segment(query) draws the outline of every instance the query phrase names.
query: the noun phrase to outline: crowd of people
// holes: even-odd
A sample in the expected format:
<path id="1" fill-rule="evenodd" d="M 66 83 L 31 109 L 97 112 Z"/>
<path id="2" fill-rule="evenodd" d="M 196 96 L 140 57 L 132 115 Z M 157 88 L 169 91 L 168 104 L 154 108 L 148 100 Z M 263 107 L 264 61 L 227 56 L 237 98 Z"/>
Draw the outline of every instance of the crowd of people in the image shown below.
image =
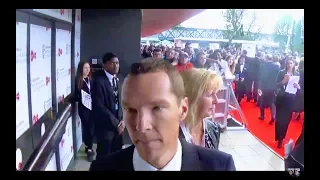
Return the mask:
<path id="1" fill-rule="evenodd" d="M 141 54 L 143 58 L 149 57 L 162 58 L 169 61 L 176 67 L 179 72 L 192 68 L 203 68 L 214 71 L 223 77 L 234 79 L 235 87 L 235 93 L 239 104 L 241 105 L 241 101 L 245 98 L 247 102 L 255 102 L 260 108 L 260 116 L 258 117 L 261 121 L 265 119 L 265 108 L 271 108 L 271 118 L 268 124 L 273 124 L 276 119 L 280 119 L 276 124 L 275 139 L 278 143 L 278 148 L 281 148 L 292 116 L 292 112 L 295 112 L 295 119 L 300 121 L 301 114 L 304 110 L 304 59 L 303 54 L 299 57 L 297 53 L 282 53 L 266 54 L 262 51 L 258 51 L 255 57 L 248 57 L 246 49 L 241 52 L 241 48 L 232 48 L 218 49 L 213 51 L 208 48 L 193 49 L 191 43 L 186 43 L 184 49 L 178 48 L 169 48 L 161 46 L 156 47 L 152 45 L 148 46 L 141 46 Z M 300 81 L 295 83 L 294 86 L 298 90 L 296 94 L 285 93 L 285 88 L 291 76 L 300 76 Z M 157 52 L 157 56 L 153 56 L 153 52 Z"/>
<path id="2" fill-rule="evenodd" d="M 143 60 L 139 63 L 132 64 L 129 75 L 122 81 L 117 76 L 119 69 L 119 59 L 112 53 L 106 53 L 103 58 L 103 69 L 91 77 L 90 65 L 86 62 L 80 62 L 78 68 L 75 101 L 79 102 L 78 110 L 83 126 L 83 135 L 89 162 L 93 161 L 94 152 L 92 148 L 92 139 L 95 134 L 97 141 L 96 159 L 91 166 L 91 171 L 104 170 L 166 171 L 175 170 L 212 170 L 233 171 L 235 168 L 232 156 L 219 150 L 221 128 L 212 118 L 218 98 L 217 93 L 223 85 L 223 79 L 233 79 L 235 84 L 235 91 L 239 104 L 244 99 L 249 102 L 256 103 L 260 108 L 260 120 L 264 120 L 264 108 L 271 108 L 272 114 L 269 124 L 275 123 L 275 137 L 279 148 L 281 148 L 292 116 L 292 112 L 296 112 L 297 119 L 304 110 L 303 99 L 304 87 L 303 78 L 303 58 L 297 63 L 296 59 L 288 54 L 285 57 L 258 52 L 255 58 L 248 57 L 246 51 L 238 48 L 231 48 L 211 50 L 207 48 L 201 49 L 193 49 L 191 43 L 186 43 L 184 48 L 173 48 L 149 46 L 141 46 L 141 55 Z M 285 91 L 291 76 L 300 76 L 300 81 L 293 84 L 298 93 L 292 94 Z M 122 136 L 126 128 L 133 145 L 123 150 Z M 87 101 L 91 101 L 91 106 L 85 105 L 83 92 L 90 96 L 85 96 Z M 213 161 L 206 161 L 209 157 Z M 94 126 L 94 135 L 92 130 Z"/>

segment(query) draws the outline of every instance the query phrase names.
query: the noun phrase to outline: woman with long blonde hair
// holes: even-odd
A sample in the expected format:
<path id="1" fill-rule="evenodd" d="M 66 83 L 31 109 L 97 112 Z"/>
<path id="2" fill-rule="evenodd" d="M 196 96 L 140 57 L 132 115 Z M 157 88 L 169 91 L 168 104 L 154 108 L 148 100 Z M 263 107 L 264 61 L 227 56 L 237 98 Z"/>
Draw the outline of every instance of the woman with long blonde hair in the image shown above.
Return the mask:
<path id="1" fill-rule="evenodd" d="M 213 72 L 205 69 L 191 69 L 183 72 L 181 74 L 184 81 L 186 96 L 188 97 L 189 105 L 189 110 L 187 116 L 184 121 L 180 126 L 180 139 L 184 139 L 188 142 L 191 143 L 212 149 L 218 149 L 219 142 L 220 136 L 220 128 L 217 123 L 213 122 L 212 117 L 215 111 L 215 105 L 218 99 L 216 95 L 223 83 L 222 77 Z"/>
<path id="2" fill-rule="evenodd" d="M 234 59 L 234 56 L 232 55 L 230 55 L 226 57 L 225 61 L 227 61 L 230 71 L 232 74 L 233 76 L 235 72 L 236 63 Z"/>

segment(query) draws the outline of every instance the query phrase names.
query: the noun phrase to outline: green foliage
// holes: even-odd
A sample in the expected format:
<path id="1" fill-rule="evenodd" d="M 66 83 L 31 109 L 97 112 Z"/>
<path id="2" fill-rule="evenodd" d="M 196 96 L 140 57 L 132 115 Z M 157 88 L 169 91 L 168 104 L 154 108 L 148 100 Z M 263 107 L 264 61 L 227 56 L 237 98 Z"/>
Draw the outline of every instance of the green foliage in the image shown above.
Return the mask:
<path id="1" fill-rule="evenodd" d="M 231 43 L 233 39 L 242 40 L 249 40 L 253 41 L 259 38 L 259 33 L 261 30 L 261 28 L 257 28 L 259 32 L 251 32 L 255 29 L 256 25 L 257 16 L 255 12 L 253 13 L 251 17 L 248 17 L 245 9 L 227 9 L 227 10 L 223 12 L 223 17 L 225 18 L 226 26 L 225 25 L 226 30 L 222 32 L 224 37 L 225 38 L 229 40 L 229 44 Z M 250 22 L 249 23 L 244 25 L 243 22 L 244 18 L 250 18 Z"/>
<path id="2" fill-rule="evenodd" d="M 290 31 L 292 23 L 293 17 L 289 15 L 284 15 L 286 16 L 281 17 L 277 22 L 274 29 L 274 34 L 277 35 L 288 36 L 290 33 Z"/>
<path id="3" fill-rule="evenodd" d="M 302 53 L 304 52 L 304 45 L 303 38 L 304 34 L 303 29 L 303 21 L 300 20 L 295 22 L 292 36 L 292 43 L 291 47 L 293 51 L 296 51 Z"/>
<path id="4" fill-rule="evenodd" d="M 279 43 L 281 49 L 284 50 L 285 50 L 287 41 L 288 39 L 288 35 L 291 34 L 290 29 L 291 31 L 292 19 L 293 21 L 292 16 L 286 15 L 281 17 L 280 17 L 276 24 L 274 28 L 273 37 L 273 41 Z"/>
<path id="5" fill-rule="evenodd" d="M 303 30 L 303 25 L 301 20 L 293 22 L 293 17 L 289 15 L 285 15 L 280 18 L 277 22 L 274 29 L 273 38 L 274 41 L 279 43 L 281 48 L 284 50 L 288 39 L 289 34 L 291 36 L 290 45 L 289 44 L 291 51 L 297 51 L 301 53 L 304 52 L 304 44 L 302 39 L 303 33 L 302 28 Z"/>
<path id="6" fill-rule="evenodd" d="M 226 31 L 223 32 L 224 38 L 230 39 L 229 40 L 229 44 L 235 38 L 240 38 L 243 32 L 243 28 L 242 21 L 245 13 L 245 9 L 228 9 L 224 12 L 223 13 L 223 17 L 225 18 L 226 26 L 225 25 Z"/>

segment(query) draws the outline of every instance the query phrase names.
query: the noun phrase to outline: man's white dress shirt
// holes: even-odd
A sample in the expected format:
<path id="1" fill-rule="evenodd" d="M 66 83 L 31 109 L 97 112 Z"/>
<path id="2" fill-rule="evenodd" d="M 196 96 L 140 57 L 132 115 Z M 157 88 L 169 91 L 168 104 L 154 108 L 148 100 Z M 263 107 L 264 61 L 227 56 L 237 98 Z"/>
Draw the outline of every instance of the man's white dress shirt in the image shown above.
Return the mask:
<path id="1" fill-rule="evenodd" d="M 133 158 L 133 162 L 134 170 L 137 171 L 181 171 L 182 161 L 182 147 L 180 142 L 178 139 L 178 145 L 176 154 L 174 156 L 164 168 L 160 169 L 158 169 L 154 167 L 150 164 L 141 158 L 136 148 L 134 149 Z"/>

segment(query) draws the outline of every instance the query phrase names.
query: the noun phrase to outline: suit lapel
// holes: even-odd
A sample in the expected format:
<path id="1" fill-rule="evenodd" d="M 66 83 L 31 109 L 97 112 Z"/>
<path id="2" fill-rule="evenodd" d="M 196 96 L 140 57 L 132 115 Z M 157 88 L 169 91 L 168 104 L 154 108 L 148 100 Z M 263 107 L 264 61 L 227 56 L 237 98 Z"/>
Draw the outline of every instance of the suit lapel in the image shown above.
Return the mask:
<path id="1" fill-rule="evenodd" d="M 108 94 L 111 94 L 112 97 L 115 98 L 112 87 L 112 84 L 111 84 L 109 79 L 104 71 L 102 71 L 104 78 L 105 83 L 104 84 L 106 85 L 106 89 Z"/>
<path id="2" fill-rule="evenodd" d="M 185 137 L 181 128 L 180 126 L 179 128 L 179 140 L 182 141 L 180 140 L 185 140 Z"/>
<path id="3" fill-rule="evenodd" d="M 182 162 L 181 171 L 200 171 L 201 169 L 201 165 L 199 159 L 198 154 L 194 146 L 183 140 L 180 140 L 182 147 Z"/>
<path id="4" fill-rule="evenodd" d="M 133 162 L 133 155 L 135 147 L 136 146 L 132 145 L 126 149 L 126 152 L 122 158 L 122 161 L 126 163 L 124 163 L 121 165 L 123 166 L 118 169 L 129 171 L 134 171 Z"/>
<path id="5" fill-rule="evenodd" d="M 200 171 L 201 169 L 201 165 L 199 159 L 198 154 L 194 146 L 193 145 L 188 143 L 184 140 L 180 140 L 182 148 L 182 160 L 181 171 Z M 129 170 L 134 170 L 132 159 L 133 159 L 133 154 L 135 146 L 133 145 L 127 148 L 127 152 L 125 153 L 125 157 L 123 157 L 123 161 L 124 159 L 128 162 L 122 165 L 124 166 L 120 168 L 122 169 Z"/>

